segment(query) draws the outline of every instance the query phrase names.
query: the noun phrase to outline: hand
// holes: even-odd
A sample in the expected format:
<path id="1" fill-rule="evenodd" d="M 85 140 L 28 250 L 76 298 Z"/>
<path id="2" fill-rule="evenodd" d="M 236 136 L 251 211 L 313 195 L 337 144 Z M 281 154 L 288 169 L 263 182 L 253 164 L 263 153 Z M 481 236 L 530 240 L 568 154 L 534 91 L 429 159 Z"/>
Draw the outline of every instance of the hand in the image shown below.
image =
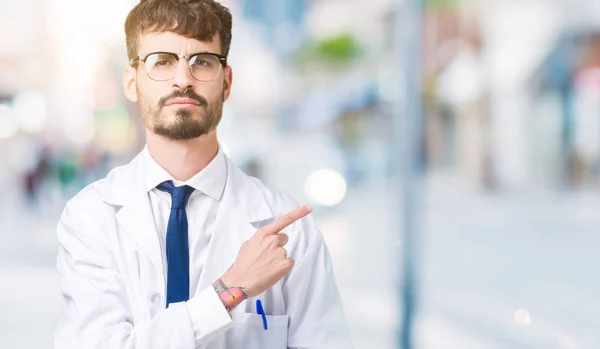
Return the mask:
<path id="1" fill-rule="evenodd" d="M 225 289 L 240 288 L 247 297 L 253 297 L 265 291 L 290 272 L 294 264 L 294 260 L 287 257 L 287 252 L 283 247 L 289 240 L 288 235 L 279 232 L 296 221 L 312 212 L 312 208 L 307 205 L 298 208 L 283 216 L 271 223 L 260 228 L 250 240 L 244 242 L 233 265 L 220 279 Z"/>

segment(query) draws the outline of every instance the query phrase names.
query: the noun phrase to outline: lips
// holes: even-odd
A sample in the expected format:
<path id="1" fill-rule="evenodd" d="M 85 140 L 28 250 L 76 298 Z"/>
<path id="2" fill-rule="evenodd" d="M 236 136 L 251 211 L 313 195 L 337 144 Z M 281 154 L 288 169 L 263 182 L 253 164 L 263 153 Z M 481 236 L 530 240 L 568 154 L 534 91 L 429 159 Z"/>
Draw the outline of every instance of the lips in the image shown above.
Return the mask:
<path id="1" fill-rule="evenodd" d="M 197 101 L 192 99 L 182 98 L 176 98 L 166 103 L 167 106 L 172 105 L 194 105 L 198 106 L 201 104 Z"/>

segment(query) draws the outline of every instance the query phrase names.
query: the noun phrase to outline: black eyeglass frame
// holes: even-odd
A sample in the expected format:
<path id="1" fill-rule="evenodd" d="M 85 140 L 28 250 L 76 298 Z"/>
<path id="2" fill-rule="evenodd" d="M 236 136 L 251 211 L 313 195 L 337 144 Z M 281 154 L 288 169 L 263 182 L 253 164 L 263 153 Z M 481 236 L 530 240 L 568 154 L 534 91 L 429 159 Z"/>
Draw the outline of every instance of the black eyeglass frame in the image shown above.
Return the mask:
<path id="1" fill-rule="evenodd" d="M 130 66 L 132 66 L 139 61 L 141 61 L 145 64 L 148 57 L 155 54 L 164 54 L 169 55 L 173 57 L 176 57 L 178 62 L 185 57 L 188 63 L 188 68 L 191 68 L 190 63 L 189 63 L 193 57 L 200 55 L 210 55 L 214 56 L 218 58 L 223 68 L 227 67 L 227 57 L 220 54 L 215 53 L 211 52 L 201 52 L 195 53 L 188 55 L 179 55 L 172 52 L 167 52 L 160 51 L 156 52 L 152 52 L 145 55 L 139 55 L 133 58 L 129 61 Z M 164 80 L 155 80 L 158 81 L 166 81 Z M 218 75 L 214 78 L 218 77 Z"/>

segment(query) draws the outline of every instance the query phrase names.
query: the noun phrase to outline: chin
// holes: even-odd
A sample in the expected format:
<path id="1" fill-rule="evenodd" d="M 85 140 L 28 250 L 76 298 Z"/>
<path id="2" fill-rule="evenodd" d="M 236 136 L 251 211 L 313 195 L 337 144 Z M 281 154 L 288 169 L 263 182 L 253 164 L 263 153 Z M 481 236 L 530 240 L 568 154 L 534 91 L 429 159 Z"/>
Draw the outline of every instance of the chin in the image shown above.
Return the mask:
<path id="1" fill-rule="evenodd" d="M 171 121 L 188 120 L 202 120 L 204 117 L 204 113 L 187 109 L 178 109 L 170 118 Z"/>
<path id="2" fill-rule="evenodd" d="M 155 134 L 163 136 L 171 140 L 188 140 L 207 135 L 213 128 L 202 120 L 194 118 L 194 119 L 182 117 L 177 117 L 176 120 L 167 123 L 163 122 L 160 122 L 154 125 L 153 130 Z"/>

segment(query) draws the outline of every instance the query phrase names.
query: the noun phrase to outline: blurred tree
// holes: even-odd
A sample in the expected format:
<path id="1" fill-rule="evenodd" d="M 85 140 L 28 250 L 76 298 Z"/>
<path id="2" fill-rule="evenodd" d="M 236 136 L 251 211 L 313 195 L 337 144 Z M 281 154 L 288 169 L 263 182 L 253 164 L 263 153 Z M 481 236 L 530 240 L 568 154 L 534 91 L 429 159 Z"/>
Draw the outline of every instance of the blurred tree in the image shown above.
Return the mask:
<path id="1" fill-rule="evenodd" d="M 328 63 L 339 64 L 356 62 L 354 61 L 361 56 L 362 48 L 353 35 L 347 33 L 343 33 L 316 41 L 309 41 L 305 46 L 296 52 L 295 61 L 300 64 L 311 63 Z"/>
<path id="2" fill-rule="evenodd" d="M 317 57 L 324 60 L 343 61 L 351 60 L 359 55 L 360 51 L 359 45 L 351 34 L 343 34 L 333 37 L 327 38 L 319 42 L 317 42 L 314 50 Z"/>
<path id="3" fill-rule="evenodd" d="M 459 8 L 462 4 L 466 2 L 466 0 L 422 0 L 423 5 L 425 9 L 425 10 L 436 9 L 454 9 Z"/>

